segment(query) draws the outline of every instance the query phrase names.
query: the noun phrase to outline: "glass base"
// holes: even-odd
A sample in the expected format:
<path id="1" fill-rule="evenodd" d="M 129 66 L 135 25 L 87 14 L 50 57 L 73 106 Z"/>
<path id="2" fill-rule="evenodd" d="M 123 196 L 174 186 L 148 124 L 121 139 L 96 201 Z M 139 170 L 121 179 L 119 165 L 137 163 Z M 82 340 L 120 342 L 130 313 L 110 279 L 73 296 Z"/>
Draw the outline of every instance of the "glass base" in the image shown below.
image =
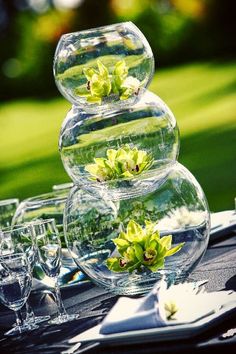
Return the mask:
<path id="1" fill-rule="evenodd" d="M 51 324 L 60 324 L 65 323 L 71 321 L 77 320 L 80 317 L 79 314 L 75 314 L 71 315 L 67 314 L 65 315 L 59 315 L 59 316 L 55 318 L 50 320 L 48 323 Z"/>
<path id="2" fill-rule="evenodd" d="M 39 328 L 40 327 L 36 324 L 23 324 L 22 326 L 18 326 L 16 325 L 11 329 L 3 334 L 6 336 L 11 336 L 18 335 L 22 333 L 34 330 Z"/>
<path id="3" fill-rule="evenodd" d="M 50 316 L 48 315 L 44 316 L 35 316 L 34 323 L 36 323 L 36 324 L 48 321 L 50 318 Z"/>

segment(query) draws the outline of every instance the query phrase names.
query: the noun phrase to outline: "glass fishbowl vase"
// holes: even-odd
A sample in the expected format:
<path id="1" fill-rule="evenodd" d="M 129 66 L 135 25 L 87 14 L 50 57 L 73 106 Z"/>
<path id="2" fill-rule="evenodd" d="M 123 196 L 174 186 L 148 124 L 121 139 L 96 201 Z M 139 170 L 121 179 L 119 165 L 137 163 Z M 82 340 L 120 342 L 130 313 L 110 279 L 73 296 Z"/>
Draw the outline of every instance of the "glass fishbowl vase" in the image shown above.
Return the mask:
<path id="1" fill-rule="evenodd" d="M 83 106 L 85 110 L 95 110 L 118 109 L 125 105 L 129 105 L 136 101 L 142 93 L 142 90 L 147 87 L 152 78 L 154 69 L 154 60 L 152 51 L 146 39 L 140 30 L 131 22 L 125 22 L 83 31 L 65 34 L 61 37 L 56 50 L 54 60 L 54 75 L 57 86 L 62 95 L 73 104 Z"/>
<path id="2" fill-rule="evenodd" d="M 67 200 L 64 218 L 64 230 L 67 245 L 75 262 L 96 284 L 100 285 L 117 294 L 135 294 L 146 293 L 153 287 L 154 283 L 164 277 L 169 283 L 183 281 L 198 264 L 206 249 L 209 237 L 209 213 L 207 201 L 201 187 L 191 173 L 183 166 L 176 162 L 162 181 L 151 185 L 149 189 L 144 191 L 140 189 L 135 196 L 131 196 L 127 185 L 127 193 L 114 198 L 115 193 L 108 192 L 104 195 L 103 188 L 92 193 L 85 185 L 78 185 L 73 187 Z"/>
<path id="3" fill-rule="evenodd" d="M 155 183 L 155 180 L 163 178 L 176 160 L 179 152 L 179 131 L 174 115 L 164 102 L 158 96 L 146 90 L 141 99 L 133 106 L 115 111 L 109 111 L 101 113 L 89 113 L 80 107 L 74 105 L 67 115 L 61 129 L 59 141 L 59 148 L 63 164 L 68 174 L 75 183 L 86 184 L 92 189 L 109 189 L 110 193 L 126 193 L 128 184 L 130 193 L 145 188 L 150 184 Z M 109 187 L 116 185 L 115 189 Z"/>

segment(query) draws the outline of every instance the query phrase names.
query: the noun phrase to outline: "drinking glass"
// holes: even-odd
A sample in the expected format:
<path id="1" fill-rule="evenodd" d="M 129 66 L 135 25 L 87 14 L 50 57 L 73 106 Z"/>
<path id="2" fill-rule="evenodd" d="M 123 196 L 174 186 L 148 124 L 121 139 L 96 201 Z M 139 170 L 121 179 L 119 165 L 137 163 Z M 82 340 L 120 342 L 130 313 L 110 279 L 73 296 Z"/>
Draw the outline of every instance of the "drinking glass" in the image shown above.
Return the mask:
<path id="1" fill-rule="evenodd" d="M 0 228 L 2 228 L 7 227 L 11 225 L 12 219 L 19 204 L 19 200 L 15 198 L 13 199 L 0 200 Z"/>
<path id="2" fill-rule="evenodd" d="M 77 267 L 72 258 L 66 246 L 64 238 L 63 223 L 63 215 L 65 204 L 69 190 L 68 189 L 60 190 L 36 196 L 26 199 L 22 201 L 17 209 L 13 218 L 13 225 L 22 224 L 22 223 L 45 219 L 55 219 L 56 225 L 59 231 L 62 245 L 62 264 L 61 273 L 59 277 L 60 284 L 65 285 L 75 283 L 86 280 L 87 278 Z M 38 279 L 43 281 L 46 285 L 50 285 L 47 278 L 42 279 L 43 273 L 40 267 L 35 267 L 34 272 L 34 276 Z"/>
<path id="3" fill-rule="evenodd" d="M 14 225 L 13 227 L 4 229 L 0 232 L 0 254 L 7 254 L 24 253 L 28 260 L 30 266 L 31 272 L 33 275 L 33 270 L 37 260 L 36 244 L 34 235 L 31 223 L 27 223 L 22 225 Z M 46 321 L 51 317 L 49 316 L 35 316 L 34 312 L 32 308 L 26 300 L 26 319 L 23 323 L 32 327 L 36 324 Z M 37 328 L 37 326 L 34 327 Z"/>
<path id="4" fill-rule="evenodd" d="M 5 335 L 15 335 L 33 329 L 32 326 L 25 325 L 23 321 L 21 316 L 20 309 L 22 308 L 29 296 L 32 284 L 32 275 L 30 265 L 25 254 L 23 253 L 13 253 L 15 254 L 1 255 L 0 258 L 0 300 L 2 303 L 4 305 L 15 312 L 16 318 L 16 325 L 10 330 L 5 333 Z"/>
<path id="5" fill-rule="evenodd" d="M 80 316 L 77 314 L 69 315 L 66 311 L 61 298 L 60 288 L 58 278 L 60 272 L 61 264 L 61 242 L 58 230 L 55 223 L 55 219 L 50 219 L 48 220 L 44 220 L 33 223 L 32 225 L 35 234 L 38 251 L 38 255 L 40 264 L 46 275 L 53 279 L 55 288 L 55 298 L 57 306 L 58 312 L 57 317 L 49 321 L 49 323 L 54 324 L 59 324 L 77 319 Z"/>

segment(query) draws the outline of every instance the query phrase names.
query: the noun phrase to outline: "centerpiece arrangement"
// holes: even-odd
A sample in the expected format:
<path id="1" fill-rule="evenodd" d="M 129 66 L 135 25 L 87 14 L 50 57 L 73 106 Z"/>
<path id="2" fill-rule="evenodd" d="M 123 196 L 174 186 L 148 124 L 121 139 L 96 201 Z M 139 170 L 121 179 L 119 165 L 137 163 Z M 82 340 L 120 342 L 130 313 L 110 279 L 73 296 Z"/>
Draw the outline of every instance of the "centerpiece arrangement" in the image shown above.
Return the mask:
<path id="1" fill-rule="evenodd" d="M 206 199 L 200 185 L 187 169 L 177 162 L 179 147 L 179 133 L 174 115 L 159 97 L 146 89 L 153 76 L 154 61 L 151 49 L 146 39 L 136 26 L 129 22 L 63 35 L 56 50 L 54 65 L 55 80 L 61 93 L 73 104 L 61 128 L 59 147 L 64 167 L 74 183 L 66 203 L 64 218 L 64 230 L 67 245 L 75 262 L 93 281 L 119 294 L 133 294 L 147 292 L 157 280 L 163 277 L 172 282 L 184 279 L 200 260 L 206 248 L 209 236 L 209 213 Z"/>

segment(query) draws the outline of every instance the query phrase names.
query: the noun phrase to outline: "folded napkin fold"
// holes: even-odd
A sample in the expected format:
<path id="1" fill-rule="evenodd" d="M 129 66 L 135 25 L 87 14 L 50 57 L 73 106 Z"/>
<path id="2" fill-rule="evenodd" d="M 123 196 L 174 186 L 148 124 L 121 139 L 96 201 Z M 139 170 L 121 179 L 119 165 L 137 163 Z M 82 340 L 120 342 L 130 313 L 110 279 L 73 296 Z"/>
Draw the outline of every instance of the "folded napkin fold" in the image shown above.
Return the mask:
<path id="1" fill-rule="evenodd" d="M 222 307 L 233 302 L 236 304 L 236 292 L 223 291 L 208 293 L 199 291 L 199 283 L 186 283 L 172 286 L 167 289 L 166 283 L 162 281 L 157 284 L 154 287 L 145 297 L 136 299 L 133 298 L 121 297 L 102 322 L 100 330 L 100 334 L 108 334 L 136 330 L 161 327 L 179 324 L 190 323 L 194 322 L 217 311 Z"/>

